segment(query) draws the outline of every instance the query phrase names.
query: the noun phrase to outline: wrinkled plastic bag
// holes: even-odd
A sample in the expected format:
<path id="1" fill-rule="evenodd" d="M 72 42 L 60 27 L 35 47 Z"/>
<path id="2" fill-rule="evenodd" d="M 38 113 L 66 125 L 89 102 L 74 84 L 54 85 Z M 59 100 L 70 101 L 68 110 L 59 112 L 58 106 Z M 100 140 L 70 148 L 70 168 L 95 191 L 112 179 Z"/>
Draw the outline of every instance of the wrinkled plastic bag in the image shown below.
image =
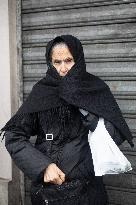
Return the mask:
<path id="1" fill-rule="evenodd" d="M 95 174 L 95 176 L 101 176 L 107 174 L 118 174 L 126 172 L 132 170 L 131 164 L 118 147 L 113 140 L 106 129 L 104 122 L 104 118 L 100 117 L 96 128 L 94 131 L 94 132 L 89 131 L 88 139 L 92 155 L 94 168 Z"/>

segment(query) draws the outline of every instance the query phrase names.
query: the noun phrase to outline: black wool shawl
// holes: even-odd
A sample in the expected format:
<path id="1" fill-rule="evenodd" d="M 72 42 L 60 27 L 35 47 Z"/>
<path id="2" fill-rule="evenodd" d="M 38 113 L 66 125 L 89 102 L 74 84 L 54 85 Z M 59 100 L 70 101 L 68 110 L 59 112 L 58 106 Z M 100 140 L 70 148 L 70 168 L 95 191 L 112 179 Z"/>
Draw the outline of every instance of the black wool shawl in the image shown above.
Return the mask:
<path id="1" fill-rule="evenodd" d="M 67 103 L 86 110 L 99 116 L 104 118 L 112 123 L 117 128 L 118 128 L 123 137 L 124 137 L 133 148 L 134 145 L 132 141 L 133 137 L 117 103 L 109 87 L 103 80 L 96 76 L 87 72 L 86 67 L 83 49 L 81 42 L 75 37 L 71 35 L 62 35 L 55 38 L 48 43 L 46 49 L 46 61 L 48 68 L 45 76 L 34 85 L 30 93 L 27 98 L 20 107 L 16 113 L 6 124 L 1 130 L 1 132 L 8 130 L 12 130 L 13 127 L 16 126 L 16 122 L 22 119 L 23 116 L 29 113 L 33 113 L 40 112 L 53 109 L 61 106 L 63 101 Z M 60 76 L 57 71 L 50 62 L 49 57 L 50 50 L 54 42 L 61 39 L 67 44 L 71 53 L 74 57 L 75 63 L 65 76 Z"/>

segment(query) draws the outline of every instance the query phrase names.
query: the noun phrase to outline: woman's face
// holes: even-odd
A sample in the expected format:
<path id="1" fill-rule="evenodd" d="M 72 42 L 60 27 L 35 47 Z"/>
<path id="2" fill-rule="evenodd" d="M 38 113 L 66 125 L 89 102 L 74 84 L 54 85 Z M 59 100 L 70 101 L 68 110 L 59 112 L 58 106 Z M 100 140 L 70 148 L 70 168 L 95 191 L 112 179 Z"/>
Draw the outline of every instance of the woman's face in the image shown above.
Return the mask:
<path id="1" fill-rule="evenodd" d="M 70 69 L 71 69 L 74 64 L 75 64 L 74 59 L 67 46 L 68 45 L 62 44 L 58 44 L 57 46 L 56 44 L 52 50 L 51 58 L 52 64 L 56 69 L 60 76 L 65 76 Z"/>

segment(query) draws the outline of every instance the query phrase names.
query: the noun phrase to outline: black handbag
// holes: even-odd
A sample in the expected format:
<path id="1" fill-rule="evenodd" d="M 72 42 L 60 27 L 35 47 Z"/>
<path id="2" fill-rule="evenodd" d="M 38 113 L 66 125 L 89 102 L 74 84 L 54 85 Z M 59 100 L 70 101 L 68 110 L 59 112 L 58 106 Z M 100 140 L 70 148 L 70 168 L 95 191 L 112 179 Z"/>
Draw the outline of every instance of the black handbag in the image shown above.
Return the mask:
<path id="1" fill-rule="evenodd" d="M 88 180 L 74 179 L 71 181 L 66 181 L 61 184 L 61 185 L 49 183 L 44 183 L 36 185 L 38 186 L 33 186 L 31 190 L 32 194 L 31 196 L 32 204 L 37 205 L 58 205 L 70 203 L 71 200 L 72 202 L 72 204 L 76 205 L 78 200 L 80 200 L 80 197 L 84 195 L 87 191 L 88 184 L 91 182 Z"/>

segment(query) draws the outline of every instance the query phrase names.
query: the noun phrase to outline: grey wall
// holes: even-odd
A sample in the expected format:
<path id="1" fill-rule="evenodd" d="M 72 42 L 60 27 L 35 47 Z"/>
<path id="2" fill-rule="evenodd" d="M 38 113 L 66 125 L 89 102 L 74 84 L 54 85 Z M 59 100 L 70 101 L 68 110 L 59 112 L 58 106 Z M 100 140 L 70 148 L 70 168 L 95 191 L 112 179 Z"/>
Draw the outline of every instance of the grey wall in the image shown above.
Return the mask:
<path id="1" fill-rule="evenodd" d="M 46 69 L 46 64 L 44 56 L 45 52 L 45 48 L 48 41 L 58 35 L 63 34 L 72 34 L 79 38 L 83 44 L 88 72 L 95 74 L 102 78 L 110 87 L 115 97 L 132 132 L 134 137 L 136 134 L 136 108 L 136 38 L 136 25 L 135 21 L 136 9 L 136 3 L 132 0 L 120 0 L 116 1 L 98 0 L 74 0 L 76 1 L 70 0 L 66 1 L 62 0 L 22 0 L 22 34 L 23 74 L 23 88 L 24 100 L 34 84 L 45 75 Z M 136 161 L 135 163 L 136 147 L 132 150 L 128 144 L 124 143 L 120 148 L 132 163 L 133 169 L 131 172 L 116 176 L 107 176 L 103 178 L 109 195 L 110 205 L 132 205 L 136 204 Z M 26 177 L 26 205 L 30 204 L 29 192 L 30 182 Z"/>

